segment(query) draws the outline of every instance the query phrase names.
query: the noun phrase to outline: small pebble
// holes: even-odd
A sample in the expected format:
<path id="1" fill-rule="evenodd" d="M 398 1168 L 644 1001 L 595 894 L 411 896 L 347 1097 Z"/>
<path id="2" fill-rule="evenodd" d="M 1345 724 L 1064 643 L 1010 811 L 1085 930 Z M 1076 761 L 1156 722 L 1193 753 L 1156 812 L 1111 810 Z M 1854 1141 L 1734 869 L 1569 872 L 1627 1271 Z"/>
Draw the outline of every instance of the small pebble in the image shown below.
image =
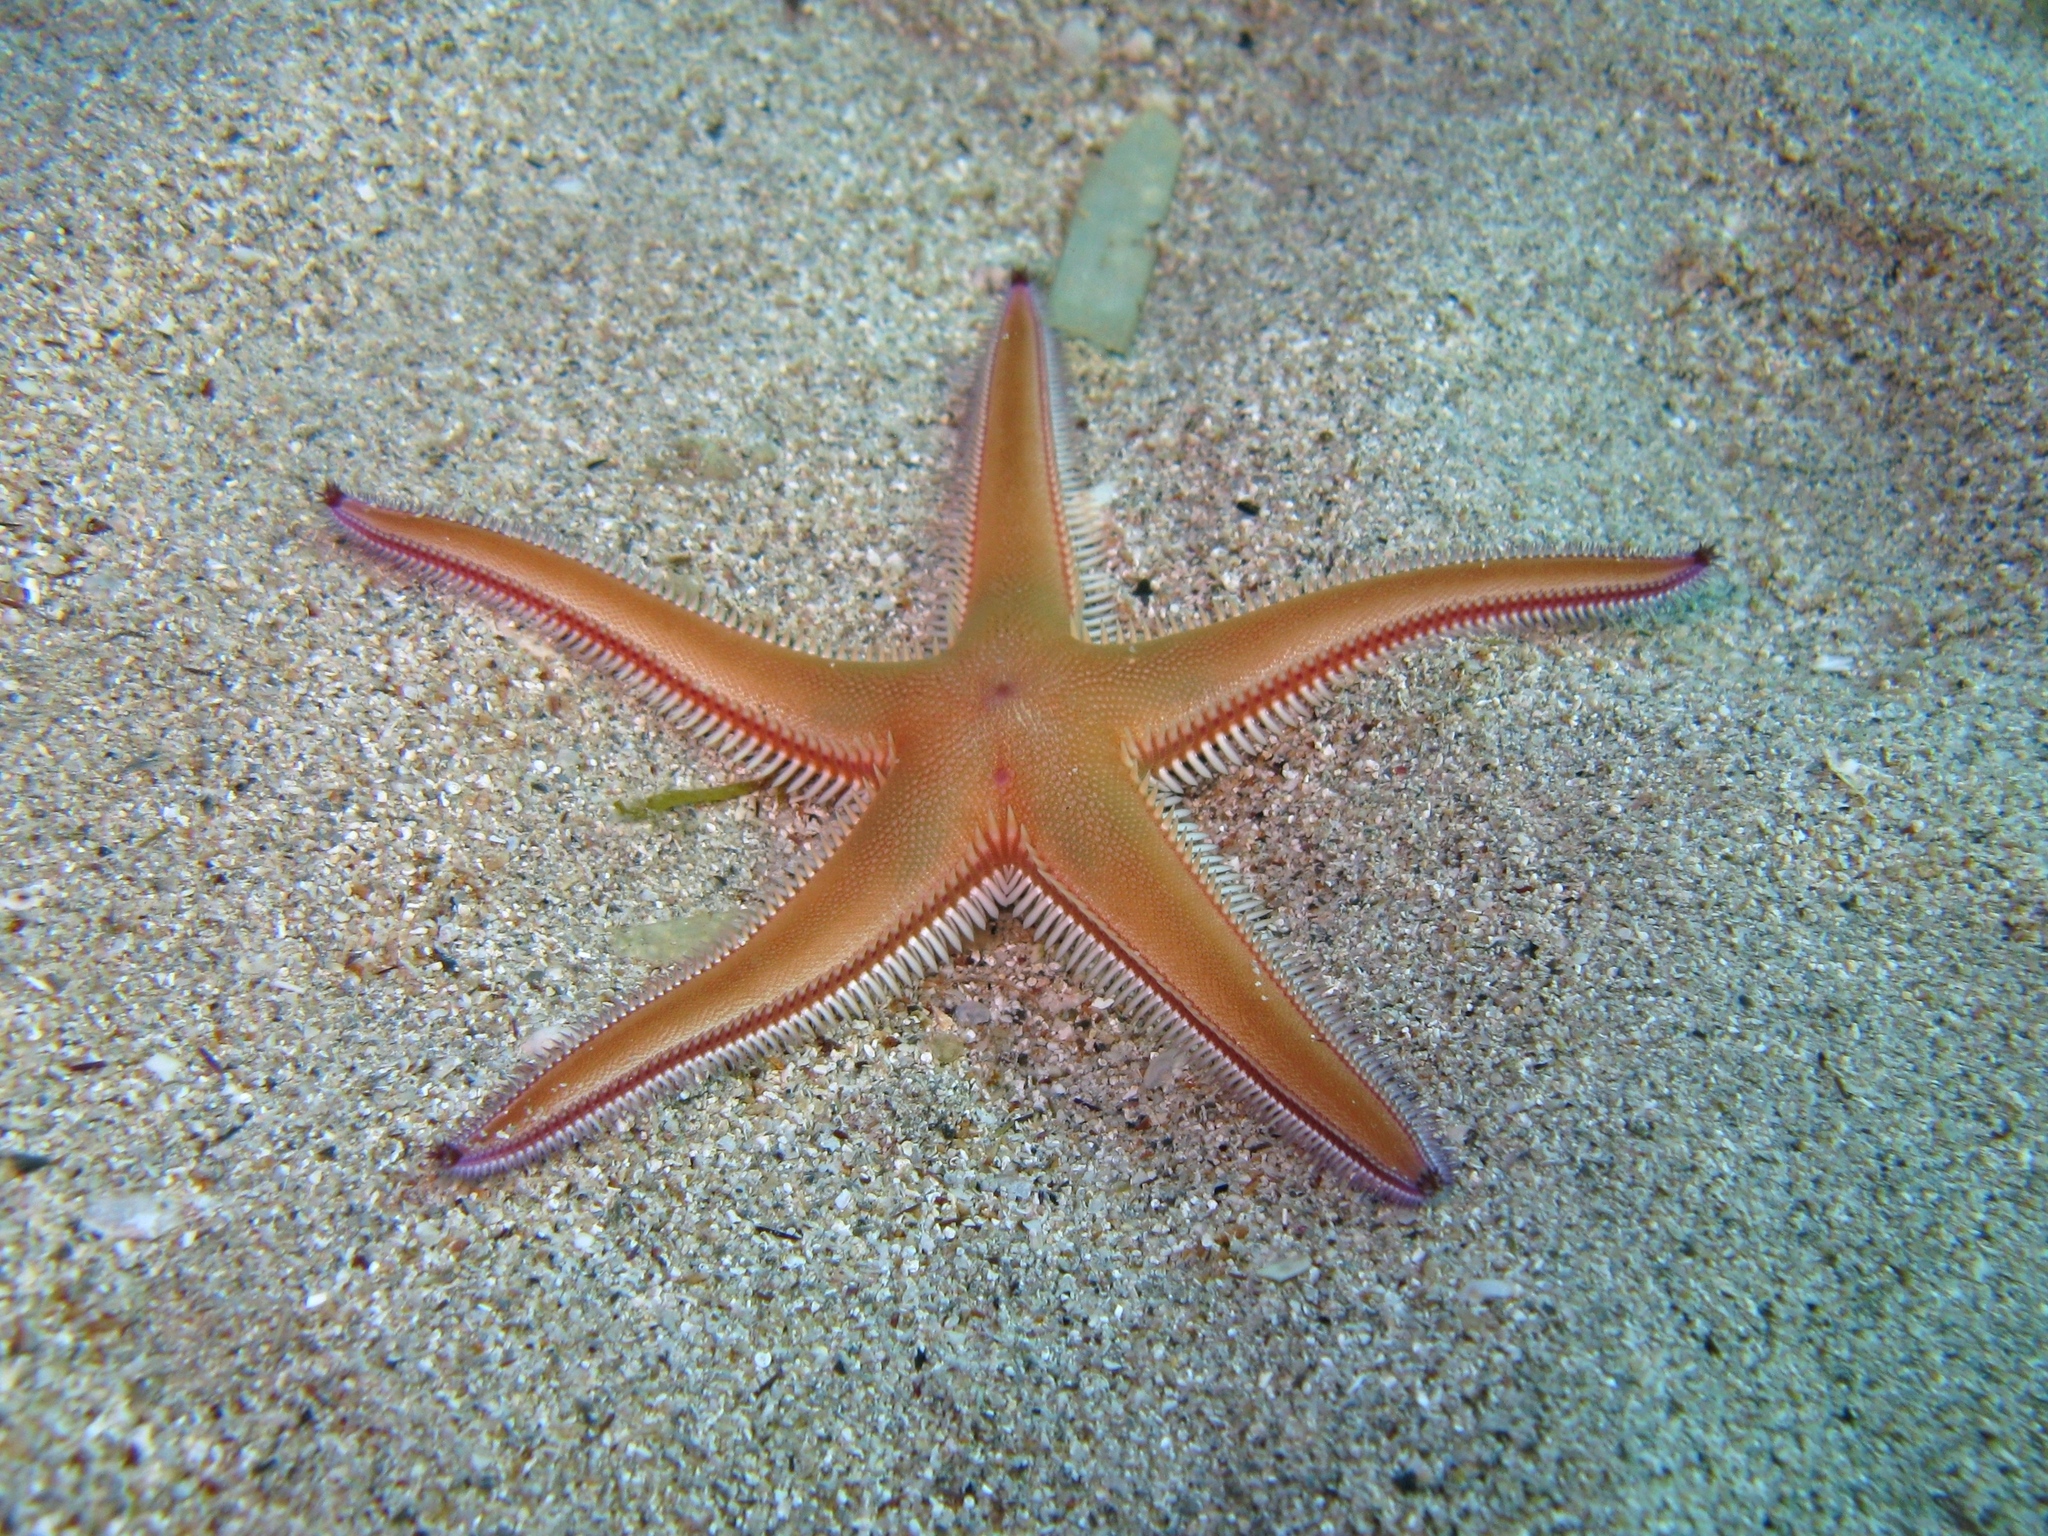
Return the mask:
<path id="1" fill-rule="evenodd" d="M 1075 13 L 1064 22 L 1056 35 L 1055 45 L 1066 64 L 1076 72 L 1091 69 L 1099 62 L 1102 44 L 1100 31 L 1094 19 L 1086 13 Z"/>

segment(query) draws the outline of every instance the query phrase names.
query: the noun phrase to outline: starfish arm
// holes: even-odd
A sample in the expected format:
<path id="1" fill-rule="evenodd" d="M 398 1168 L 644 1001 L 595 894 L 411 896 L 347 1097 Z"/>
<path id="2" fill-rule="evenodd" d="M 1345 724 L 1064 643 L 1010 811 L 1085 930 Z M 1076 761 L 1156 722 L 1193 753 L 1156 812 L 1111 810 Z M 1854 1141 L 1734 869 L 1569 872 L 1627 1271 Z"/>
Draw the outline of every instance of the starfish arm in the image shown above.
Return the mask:
<path id="1" fill-rule="evenodd" d="M 1057 346 L 1028 280 L 1019 274 L 1014 280 L 983 364 L 964 454 L 965 544 L 962 575 L 949 623 L 956 635 L 975 610 L 990 607 L 1027 611 L 1083 638 L 1102 640 L 1115 637 L 1116 607 L 1102 559 L 1100 518 L 1075 514 L 1082 508 L 1069 435 L 1071 418 Z"/>
<path id="2" fill-rule="evenodd" d="M 885 757 L 885 735 L 870 723 L 875 676 L 894 664 L 835 660 L 788 648 L 659 596 L 620 576 L 542 545 L 487 526 L 368 504 L 329 485 L 323 498 L 344 532 L 383 556 L 450 581 L 520 616 L 619 675 L 700 737 L 734 753 L 742 772 L 797 791 L 837 792 L 856 780 L 873 779 Z"/>
<path id="3" fill-rule="evenodd" d="M 1405 1097 L 1261 943 L 1259 906 L 1179 808 L 1126 772 L 1114 794 L 1031 823 L 1026 877 L 1034 888 L 1018 902 L 1018 911 L 1067 962 L 1187 1038 L 1212 1075 L 1242 1093 L 1254 1110 L 1326 1165 L 1395 1202 L 1417 1204 L 1449 1177 L 1449 1165 Z"/>
<path id="4" fill-rule="evenodd" d="M 1680 557 L 1638 557 L 1582 555 L 1490 559 L 1383 575 L 1326 588 L 1215 624 L 1151 640 L 1132 648 L 1132 663 L 1143 704 L 1132 736 L 1143 768 L 1182 788 L 1237 762 L 1279 725 L 1296 721 L 1342 676 L 1391 649 L 1454 630 L 1581 615 L 1660 599 L 1688 586 L 1708 570 L 1714 552 L 1705 547 Z"/>
<path id="5" fill-rule="evenodd" d="M 785 1047 L 808 1030 L 863 1012 L 941 964 L 995 914 L 1004 886 L 995 865 L 993 825 L 945 819 L 933 799 L 892 777 L 821 865 L 754 929 L 699 966 L 670 975 L 642 997 L 598 1019 L 582 1039 L 515 1087 L 440 1155 L 455 1175 L 479 1177 L 524 1165 L 631 1111 L 654 1096 L 690 1085 L 711 1072 Z"/>

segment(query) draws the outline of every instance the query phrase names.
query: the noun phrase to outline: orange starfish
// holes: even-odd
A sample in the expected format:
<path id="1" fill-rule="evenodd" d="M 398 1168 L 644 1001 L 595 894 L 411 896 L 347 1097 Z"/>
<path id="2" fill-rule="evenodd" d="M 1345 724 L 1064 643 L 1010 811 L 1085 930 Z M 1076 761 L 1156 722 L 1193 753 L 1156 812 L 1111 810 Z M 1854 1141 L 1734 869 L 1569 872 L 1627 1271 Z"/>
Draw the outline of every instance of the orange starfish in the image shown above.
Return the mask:
<path id="1" fill-rule="evenodd" d="M 619 674 L 700 738 L 735 754 L 742 773 L 846 808 L 827 849 L 744 935 L 614 1011 L 511 1089 L 441 1156 L 456 1174 L 478 1176 L 526 1164 L 655 1095 L 787 1044 L 804 1032 L 866 1010 L 940 966 L 1004 909 L 1013 909 L 1061 959 L 1137 1013 L 1181 1033 L 1193 1055 L 1323 1164 L 1395 1201 L 1417 1202 L 1445 1181 L 1449 1166 L 1403 1094 L 1264 943 L 1258 905 L 1182 810 L 1180 791 L 1240 761 L 1280 725 L 1298 720 L 1344 675 L 1395 647 L 1447 631 L 1618 607 L 1677 592 L 1709 568 L 1711 550 L 1660 558 L 1589 556 L 1491 559 L 1350 581 L 1197 629 L 1141 640 L 1121 633 L 1095 530 L 1077 515 L 1057 356 L 1029 282 L 1017 276 L 985 359 L 966 455 L 966 510 L 957 584 L 941 644 L 921 660 L 851 660 L 791 649 L 564 554 L 490 527 L 375 507 L 328 487 L 324 499 L 345 530 L 378 552 L 482 594 Z"/>

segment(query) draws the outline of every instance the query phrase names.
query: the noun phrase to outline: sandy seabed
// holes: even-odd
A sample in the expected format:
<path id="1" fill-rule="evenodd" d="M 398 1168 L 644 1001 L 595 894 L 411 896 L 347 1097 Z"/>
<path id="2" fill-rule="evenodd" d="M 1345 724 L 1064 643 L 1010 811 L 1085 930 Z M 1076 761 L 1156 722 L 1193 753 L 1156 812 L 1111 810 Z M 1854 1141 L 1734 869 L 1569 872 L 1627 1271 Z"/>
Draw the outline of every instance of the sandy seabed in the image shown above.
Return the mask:
<path id="1" fill-rule="evenodd" d="M 278 8 L 251 20 L 172 5 L 0 5 L 0 518 L 11 559 L 0 615 L 0 1524 L 17 1531 L 2029 1531 L 2048 1521 L 2043 617 L 2048 51 L 2018 5 L 1133 5 L 1087 15 L 1019 4 Z M 765 800 L 629 823 L 611 802 L 721 770 L 532 634 L 342 549 L 313 500 L 320 483 L 504 522 L 729 603 L 819 647 L 917 644 L 938 611 L 933 539 L 962 387 L 1008 266 L 1048 267 L 1087 155 L 1151 98 L 1182 116 L 1188 153 L 1136 351 L 1072 357 L 1089 479 L 1115 482 L 1113 562 L 1130 615 L 1171 624 L 1349 570 L 1502 547 L 1718 545 L 1725 565 L 1701 594 L 1623 623 L 1459 641 L 1399 658 L 1196 802 L 1200 819 L 1279 915 L 1285 941 L 1433 1111 L 1460 1176 L 1419 1214 L 1340 1189 L 1201 1084 L 1145 1081 L 1158 1040 L 1071 986 L 1014 930 L 843 1040 L 713 1082 L 522 1174 L 466 1188 L 426 1164 L 540 1030 L 581 1020 L 644 979 L 619 930 L 736 903 L 797 853 L 807 826 Z"/>

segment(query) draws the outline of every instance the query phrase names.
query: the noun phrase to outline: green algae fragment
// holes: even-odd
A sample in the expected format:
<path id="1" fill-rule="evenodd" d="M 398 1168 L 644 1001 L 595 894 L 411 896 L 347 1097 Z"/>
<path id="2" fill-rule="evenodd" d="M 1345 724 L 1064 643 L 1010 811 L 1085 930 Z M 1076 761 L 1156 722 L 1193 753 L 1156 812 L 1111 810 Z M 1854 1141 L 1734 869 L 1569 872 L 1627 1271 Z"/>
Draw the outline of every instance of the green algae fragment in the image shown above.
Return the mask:
<path id="1" fill-rule="evenodd" d="M 712 910 L 686 913 L 680 916 L 644 924 L 624 925 L 610 930 L 610 947 L 620 957 L 659 966 L 673 966 L 708 954 L 730 937 L 739 919 L 731 912 Z"/>
<path id="2" fill-rule="evenodd" d="M 1166 217 L 1181 156 L 1181 133 L 1167 113 L 1151 107 L 1139 113 L 1112 147 L 1086 174 L 1070 224 L 1050 296 L 1049 323 L 1064 335 L 1084 339 L 1110 352 L 1126 353 L 1134 340 L 1141 308 L 1157 256 L 1154 233 Z"/>
<path id="3" fill-rule="evenodd" d="M 616 800 L 613 805 L 619 815 L 629 820 L 646 820 L 656 815 L 680 808 L 712 804 L 742 797 L 757 791 L 767 782 L 762 778 L 711 786 L 681 787 L 659 792 L 637 800 Z"/>

